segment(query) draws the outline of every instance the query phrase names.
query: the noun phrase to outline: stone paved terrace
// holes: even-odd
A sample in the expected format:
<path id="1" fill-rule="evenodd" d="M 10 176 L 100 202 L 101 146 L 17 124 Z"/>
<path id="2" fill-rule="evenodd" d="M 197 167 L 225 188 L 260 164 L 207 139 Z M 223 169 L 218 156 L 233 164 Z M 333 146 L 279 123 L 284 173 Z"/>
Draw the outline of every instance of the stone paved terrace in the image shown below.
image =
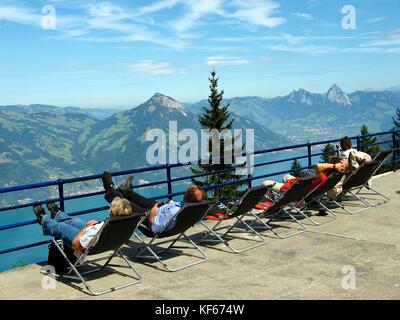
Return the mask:
<path id="1" fill-rule="evenodd" d="M 284 240 L 273 238 L 270 231 L 264 232 L 268 237 L 265 245 L 238 255 L 226 252 L 223 245 L 204 248 L 209 256 L 209 261 L 182 271 L 171 273 L 156 269 L 159 265 L 148 266 L 138 262 L 134 264 L 143 277 L 142 283 L 125 289 L 98 297 L 93 297 L 58 281 L 55 290 L 45 290 L 41 288 L 42 276 L 40 272 L 41 264 L 33 265 L 0 274 L 0 298 L 5 299 L 239 299 L 400 299 L 400 262 L 399 258 L 400 238 L 400 172 L 377 177 L 373 183 L 374 187 L 393 199 L 390 203 L 354 215 L 338 214 L 337 220 L 321 226 L 309 226 L 306 233 Z M 356 271 L 356 288 L 352 290 L 342 289 L 343 266 L 353 266 Z M 120 276 L 109 275 L 98 278 L 94 286 L 112 286 L 112 282 L 127 280 Z M 123 251 L 131 257 L 136 250 L 126 247 Z M 232 244 L 239 246 L 246 243 L 242 240 L 232 240 Z M 175 256 L 170 262 L 181 262 L 183 258 Z M 198 233 L 203 229 L 198 226 L 190 233 Z"/>

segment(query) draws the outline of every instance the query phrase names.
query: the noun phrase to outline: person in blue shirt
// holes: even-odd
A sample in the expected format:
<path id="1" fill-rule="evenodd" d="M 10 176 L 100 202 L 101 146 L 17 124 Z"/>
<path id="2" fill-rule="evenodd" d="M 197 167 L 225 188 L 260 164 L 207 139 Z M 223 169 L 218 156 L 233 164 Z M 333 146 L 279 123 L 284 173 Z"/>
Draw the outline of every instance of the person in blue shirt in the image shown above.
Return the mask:
<path id="1" fill-rule="evenodd" d="M 127 180 L 118 187 L 116 188 L 110 172 L 107 169 L 103 174 L 102 178 L 105 191 L 105 198 L 110 204 L 116 197 L 122 197 L 129 200 L 133 212 L 149 212 L 147 219 L 148 225 L 154 234 L 163 231 L 167 231 L 173 228 L 176 222 L 176 214 L 180 209 L 184 203 L 197 203 L 203 201 L 205 198 L 205 193 L 203 189 L 196 186 L 192 186 L 187 189 L 184 195 L 183 202 L 179 202 L 171 200 L 163 203 L 158 203 L 154 200 L 143 196 L 133 191 L 132 183 L 133 177 L 129 176 Z"/>

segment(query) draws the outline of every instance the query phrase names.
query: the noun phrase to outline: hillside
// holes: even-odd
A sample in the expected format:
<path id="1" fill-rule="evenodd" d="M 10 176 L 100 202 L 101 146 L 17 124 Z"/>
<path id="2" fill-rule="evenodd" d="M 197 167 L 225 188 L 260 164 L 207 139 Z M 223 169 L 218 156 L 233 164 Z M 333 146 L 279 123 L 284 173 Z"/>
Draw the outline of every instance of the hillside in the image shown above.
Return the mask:
<path id="1" fill-rule="evenodd" d="M 82 165 L 80 161 L 81 147 L 79 142 L 85 135 L 90 127 L 97 121 L 92 118 L 81 114 L 58 115 L 44 112 L 34 113 L 21 113 L 0 111 L 0 185 L 3 186 L 34 182 L 58 178 L 88 172 Z"/>
<path id="2" fill-rule="evenodd" d="M 113 115 L 114 114 L 121 111 L 121 109 L 114 109 L 92 108 L 64 107 L 52 106 L 52 105 L 33 104 L 31 105 L 12 105 L 0 106 L 0 111 L 23 113 L 37 113 L 44 112 L 58 115 L 77 114 L 82 114 L 93 118 L 98 120 L 102 120 Z"/>
<path id="3" fill-rule="evenodd" d="M 91 163 L 93 170 L 102 170 L 102 168 L 107 167 L 117 170 L 145 166 L 147 162 L 145 157 L 147 148 L 153 142 L 146 142 L 145 137 L 148 130 L 158 128 L 163 129 L 168 133 L 169 121 L 176 121 L 178 125 L 178 131 L 186 128 L 190 128 L 200 132 L 200 126 L 198 120 L 198 116 L 185 109 L 181 103 L 169 97 L 159 94 L 155 94 L 152 98 L 136 108 L 124 112 L 118 113 L 109 118 L 99 122 L 93 125 L 87 137 L 83 154 L 86 160 Z M 255 145 L 258 149 L 291 143 L 285 137 L 276 134 L 252 120 L 235 115 L 234 128 L 249 128 L 254 129 L 255 135 Z"/>
<path id="4" fill-rule="evenodd" d="M 16 107 L 14 112 L 12 106 L 0 108 L 0 140 L 0 186 L 7 186 L 32 183 L 89 174 L 97 174 L 108 168 L 113 171 L 130 169 L 149 165 L 146 157 L 147 148 L 153 143 L 145 140 L 146 132 L 151 129 L 161 128 L 168 134 L 169 121 L 176 121 L 178 125 L 178 131 L 187 128 L 200 131 L 198 116 L 187 110 L 177 101 L 161 94 L 155 94 L 152 98 L 136 108 L 114 114 L 106 119 L 99 120 L 81 113 L 66 112 L 66 108 L 38 105 Z M 235 119 L 234 128 L 254 129 L 256 149 L 266 148 L 291 143 L 284 136 L 276 134 L 249 118 L 233 115 Z M 162 172 L 137 176 L 141 179 L 146 181 L 166 178 L 163 170 Z M 43 193 L 31 192 L 24 193 L 24 197 L 31 198 Z M 85 183 L 74 188 L 93 188 Z M 174 174 L 180 174 L 177 169 Z M 72 191 L 68 188 L 67 192 Z M 74 110 L 78 112 L 79 108 Z"/>
<path id="5" fill-rule="evenodd" d="M 257 97 L 242 97 L 227 99 L 222 103 L 230 103 L 230 109 L 237 114 L 250 117 L 262 125 L 267 125 L 270 130 L 284 135 L 294 142 L 302 142 L 335 138 L 342 135 L 357 135 L 362 124 L 367 124 L 371 132 L 384 131 L 388 130 L 393 126 L 392 119 L 397 106 L 400 106 L 400 91 L 393 90 L 377 91 L 358 91 L 348 94 L 335 84 L 324 94 L 312 93 L 303 89 L 295 90 L 285 96 L 269 99 Z M 188 110 L 198 114 L 202 107 L 208 103 L 205 99 L 197 103 L 187 106 Z"/>

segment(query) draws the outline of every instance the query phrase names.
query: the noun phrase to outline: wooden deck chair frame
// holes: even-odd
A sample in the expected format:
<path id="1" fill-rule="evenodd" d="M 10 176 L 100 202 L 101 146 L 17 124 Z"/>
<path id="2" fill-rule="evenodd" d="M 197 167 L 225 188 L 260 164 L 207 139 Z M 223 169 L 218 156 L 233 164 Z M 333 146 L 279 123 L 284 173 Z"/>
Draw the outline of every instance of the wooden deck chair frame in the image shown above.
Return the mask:
<path id="1" fill-rule="evenodd" d="M 120 251 L 121 247 L 129 241 L 131 234 L 135 232 L 138 226 L 145 217 L 134 215 L 135 216 L 123 217 L 117 217 L 107 218 L 98 233 L 96 237 L 92 239 L 87 248 L 83 253 L 81 253 L 75 263 L 72 263 L 62 249 L 62 240 L 57 240 L 53 238 L 52 242 L 69 265 L 69 271 L 65 274 L 52 273 L 51 275 L 56 278 L 79 280 L 84 284 L 89 293 L 95 296 L 101 295 L 134 285 L 140 283 L 142 280 L 141 276 L 136 270 L 126 256 Z M 92 287 L 85 278 L 86 275 L 93 274 L 103 270 L 107 267 L 111 269 L 112 266 L 122 267 L 122 265 L 111 265 L 111 261 L 116 257 L 119 257 L 123 259 L 128 269 L 134 273 L 135 277 L 129 276 L 135 280 L 118 286 L 111 287 L 107 289 L 98 291 L 93 289 Z M 111 249 L 111 248 L 102 249 L 105 231 L 115 223 L 125 223 L 130 220 L 131 233 L 126 235 L 125 239 Z M 107 260 L 104 264 L 99 267 L 88 271 L 82 272 L 78 271 L 84 266 L 102 261 Z M 87 256 L 100 254 L 111 250 L 111 254 L 97 259 L 87 260 Z M 49 274 L 48 270 L 42 268 L 42 273 Z M 73 273 L 76 275 L 71 275 Z"/>
<path id="2" fill-rule="evenodd" d="M 395 149 L 388 150 L 382 151 L 375 156 L 371 162 L 365 162 L 355 171 L 349 175 L 343 183 L 343 189 L 347 190 L 338 197 L 343 197 L 345 193 L 347 193 L 354 197 L 357 200 L 362 203 L 363 206 L 358 209 L 354 210 L 349 209 L 344 205 L 338 202 L 335 203 L 342 208 L 346 213 L 351 214 L 359 213 L 374 207 L 387 203 L 391 201 L 391 199 L 368 185 L 369 180 L 374 176 L 384 163 L 387 158 Z M 366 181 L 364 181 L 347 189 L 345 189 L 346 184 L 351 184 L 353 180 L 358 178 L 358 176 L 366 166 L 372 166 L 368 179 L 362 179 Z M 377 203 L 372 203 L 368 201 L 364 196 L 363 198 L 361 191 L 364 189 L 368 190 L 370 195 L 376 195 L 380 196 L 382 200 Z"/>
<path id="3" fill-rule="evenodd" d="M 158 261 L 163 266 L 166 271 L 173 272 L 179 271 L 207 261 L 209 256 L 188 236 L 186 234 L 187 230 L 204 219 L 210 206 L 209 202 L 204 201 L 199 203 L 185 203 L 180 210 L 175 214 L 161 231 L 156 234 L 154 234 L 143 222 L 139 229 L 145 236 L 152 239 L 148 242 L 147 242 L 140 236 L 135 233 L 134 235 L 137 240 L 144 246 L 135 257 L 138 259 L 149 259 Z M 202 257 L 197 261 L 174 268 L 168 266 L 164 259 L 163 255 L 171 249 L 192 249 L 197 251 Z M 153 247 L 160 244 L 169 243 L 167 242 L 172 242 L 167 248 L 157 252 Z M 174 245 L 183 237 L 189 245 L 182 246 Z M 165 230 L 171 221 L 173 221 L 176 217 L 176 224 L 171 230 Z M 156 243 L 156 240 L 162 239 L 174 237 L 172 240 L 167 240 Z M 142 254 L 146 251 L 150 252 L 148 255 Z"/>
<path id="4" fill-rule="evenodd" d="M 204 222 L 201 223 L 207 230 L 199 243 L 222 243 L 229 248 L 231 252 L 238 254 L 258 247 L 266 243 L 266 240 L 243 219 L 247 216 L 252 216 L 251 212 L 256 204 L 263 198 L 269 187 L 260 186 L 247 189 L 243 196 L 230 206 L 228 206 L 220 202 L 219 203 L 227 213 L 228 220 L 232 219 L 234 220 L 233 224 L 221 226 L 221 225 L 225 219 L 221 218 L 211 227 Z M 241 233 L 254 235 L 256 239 L 247 239 L 245 240 L 258 242 L 256 244 L 239 249 L 232 246 L 226 237 L 233 233 Z M 239 228 L 239 224 L 243 224 L 244 228 Z M 218 232 L 223 230 L 228 229 L 222 233 Z"/>
<path id="5" fill-rule="evenodd" d="M 254 220 L 250 225 L 258 224 L 253 229 L 265 229 L 270 230 L 280 239 L 286 239 L 298 235 L 307 231 L 306 226 L 293 215 L 290 211 L 293 210 L 303 216 L 303 214 L 300 209 L 295 206 L 304 198 L 304 197 L 308 192 L 314 179 L 314 177 L 307 177 L 305 178 L 300 178 L 294 183 L 282 194 L 276 194 L 276 200 L 272 202 L 269 206 L 260 213 L 253 213 Z M 284 217 L 289 217 L 289 219 L 301 228 L 293 232 L 283 235 L 277 232 L 273 226 L 277 225 L 278 227 L 291 228 L 276 223 L 277 220 L 280 220 Z M 272 213 L 268 211 L 273 207 L 277 208 L 277 211 Z"/>

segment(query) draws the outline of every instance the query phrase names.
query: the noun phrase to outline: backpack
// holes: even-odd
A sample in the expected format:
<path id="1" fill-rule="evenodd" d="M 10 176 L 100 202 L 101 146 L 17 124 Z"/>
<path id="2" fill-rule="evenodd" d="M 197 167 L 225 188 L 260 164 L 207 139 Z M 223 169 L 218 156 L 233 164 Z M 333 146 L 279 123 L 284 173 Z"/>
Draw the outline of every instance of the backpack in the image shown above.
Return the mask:
<path id="1" fill-rule="evenodd" d="M 58 249 L 53 242 L 49 244 L 48 249 L 49 249 L 48 254 L 48 264 L 54 267 L 57 273 L 62 272 L 66 272 L 70 266 L 64 257 L 63 257 Z M 65 245 L 64 246 L 62 242 L 60 246 L 62 248 L 65 254 L 68 258 L 73 265 L 77 260 L 77 258 L 74 253 L 74 250 L 68 246 Z"/>

